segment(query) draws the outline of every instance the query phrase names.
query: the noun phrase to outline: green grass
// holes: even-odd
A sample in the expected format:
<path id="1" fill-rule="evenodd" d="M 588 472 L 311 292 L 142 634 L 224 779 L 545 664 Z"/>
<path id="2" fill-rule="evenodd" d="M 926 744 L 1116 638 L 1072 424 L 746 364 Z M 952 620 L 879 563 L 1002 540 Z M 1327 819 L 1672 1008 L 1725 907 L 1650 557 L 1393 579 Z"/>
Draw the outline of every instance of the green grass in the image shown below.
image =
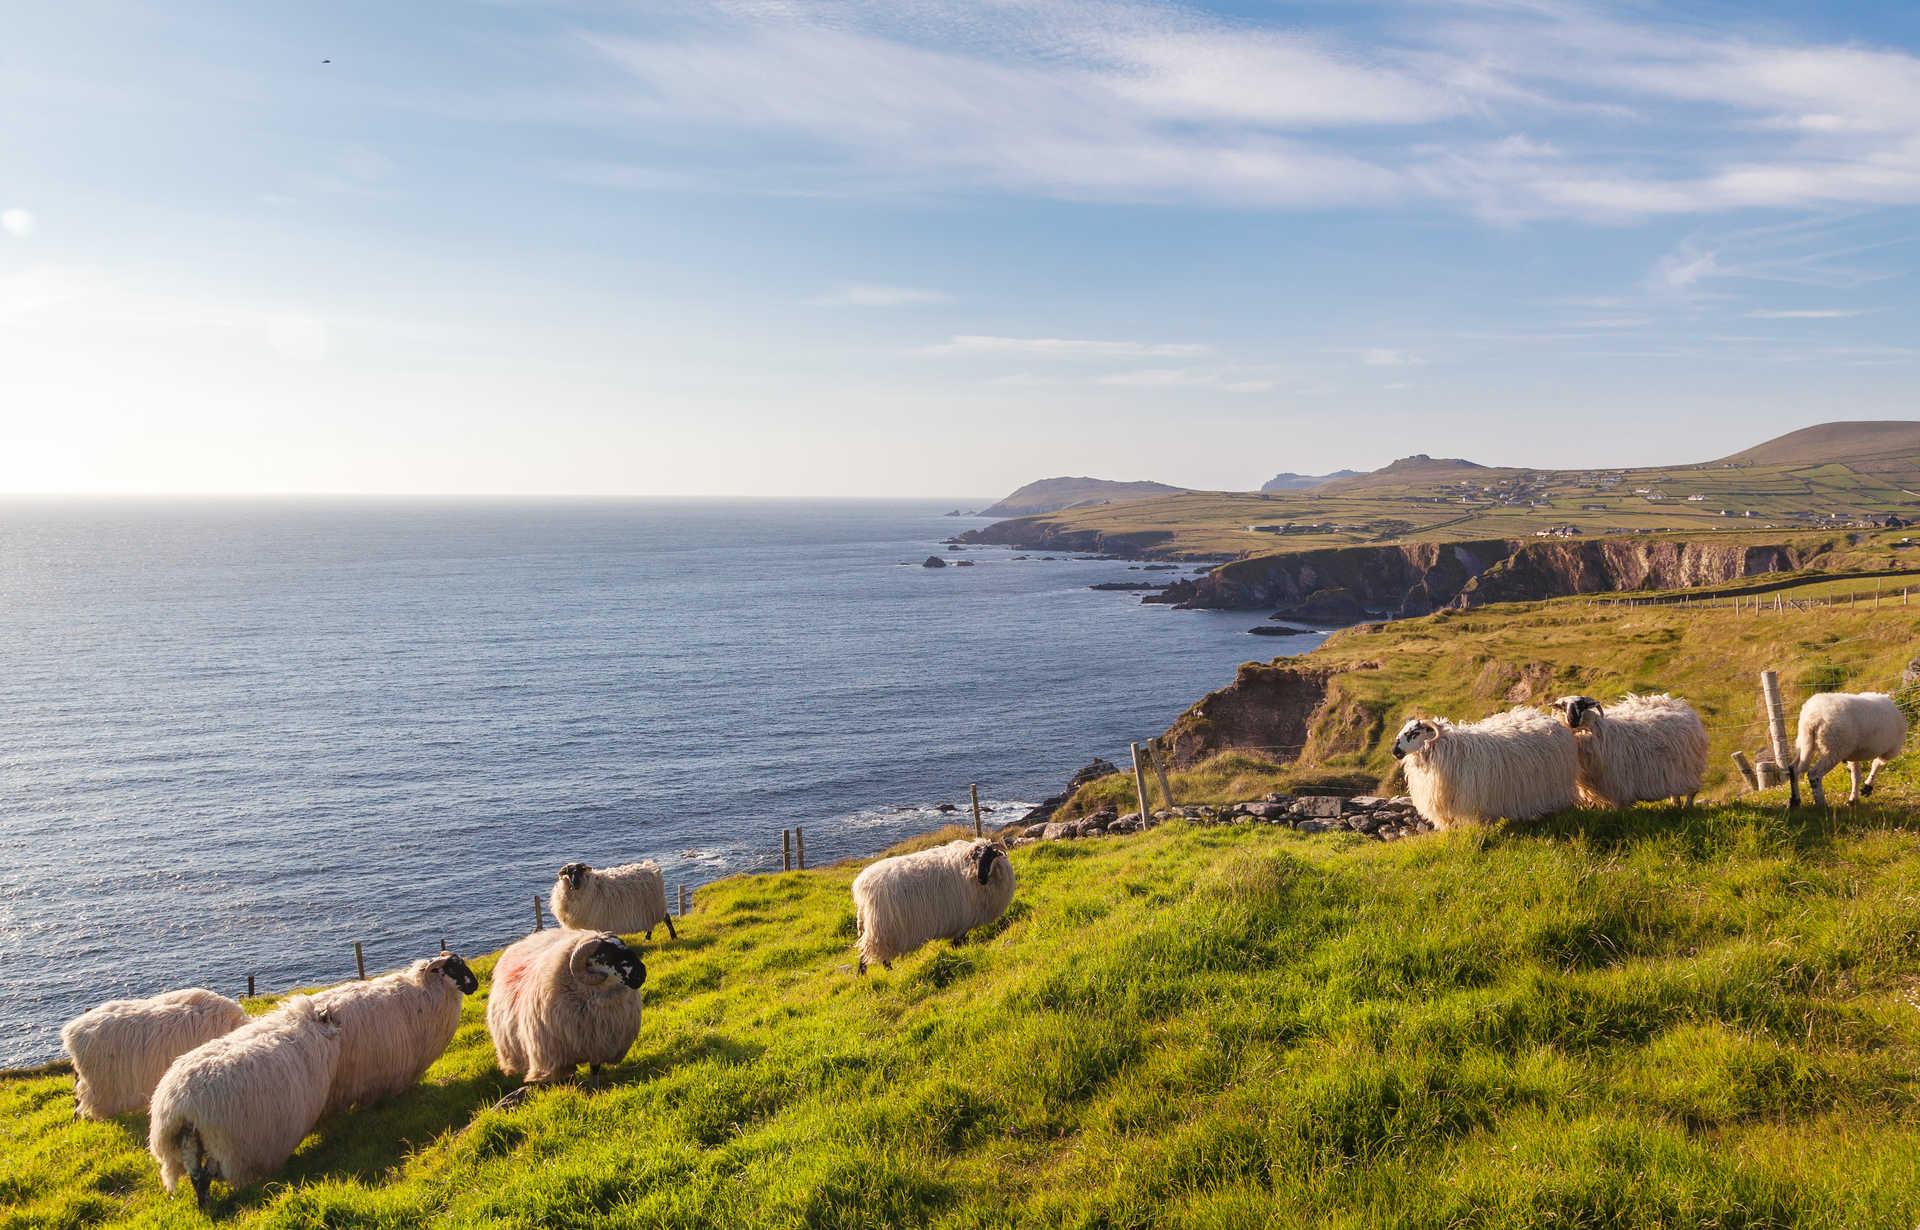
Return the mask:
<path id="1" fill-rule="evenodd" d="M 1913 515 L 1916 500 L 1902 489 L 1920 485 L 1920 455 L 1905 453 L 1875 459 L 1884 473 L 1837 463 L 1768 465 L 1737 469 L 1666 467 L 1619 471 L 1624 477 L 1610 489 L 1582 485 L 1593 472 L 1503 469 L 1375 474 L 1298 492 L 1194 492 L 1066 510 L 1033 518 L 1066 531 L 1098 531 L 1114 539 L 1149 541 L 1156 552 L 1191 556 L 1253 555 L 1370 543 L 1529 537 L 1538 531 L 1572 523 L 1587 538 L 1616 530 L 1672 530 L 1691 536 L 1728 533 L 1774 541 L 1812 529 L 1801 515 L 1833 512 Z M 1249 532 L 1248 525 L 1350 526 L 1288 536 Z M 1520 504 L 1504 504 L 1480 489 L 1522 483 L 1531 494 Z M 1656 503 L 1633 492 L 1640 486 L 1668 496 Z"/>
<path id="2" fill-rule="evenodd" d="M 476 996 L 453 1046 L 420 1088 L 383 1107 L 325 1121 L 280 1178 L 218 1199 L 216 1220 L 246 1226 L 1246 1226 L 1911 1226 L 1920 1215 L 1919 823 L 1905 804 L 1830 815 L 1730 808 L 1571 814 L 1541 825 L 1381 844 L 1259 827 L 1157 830 L 1141 837 L 1028 846 L 1013 855 L 1021 886 L 1009 916 L 961 945 L 936 944 L 862 980 L 851 971 L 850 867 L 732 879 L 704 890 L 680 940 L 649 952 L 648 1015 L 636 1048 L 595 1087 L 557 1087 L 506 1113 L 485 1109 L 509 1086 L 492 1069 Z M 137 1115 L 108 1125 L 73 1123 L 68 1079 L 0 1081 L 0 1226 L 201 1225 L 190 1201 L 162 1198 Z"/>

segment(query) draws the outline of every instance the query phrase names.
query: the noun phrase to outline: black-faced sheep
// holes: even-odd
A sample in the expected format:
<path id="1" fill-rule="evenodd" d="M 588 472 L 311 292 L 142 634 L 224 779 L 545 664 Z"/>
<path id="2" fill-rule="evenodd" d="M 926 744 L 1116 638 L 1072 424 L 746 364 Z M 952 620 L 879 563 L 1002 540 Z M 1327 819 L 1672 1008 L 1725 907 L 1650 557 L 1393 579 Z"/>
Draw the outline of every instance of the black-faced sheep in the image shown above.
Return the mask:
<path id="1" fill-rule="evenodd" d="M 854 881 L 851 890 L 858 926 L 859 969 L 863 974 L 870 961 L 889 966 L 892 960 L 934 939 L 955 938 L 995 920 L 1007 909 L 1015 889 L 1015 874 L 1003 848 L 990 841 L 961 839 L 930 849 L 883 859 L 864 869 Z"/>
<path id="2" fill-rule="evenodd" d="M 61 1031 L 61 1041 L 75 1068 L 75 1116 L 98 1120 L 146 1109 L 155 1086 L 175 1059 L 206 1042 L 231 1032 L 247 1022 L 247 1013 L 233 1000 L 206 989 L 195 988 L 169 992 L 144 999 L 124 999 L 105 1002 L 69 1022 Z"/>
<path id="3" fill-rule="evenodd" d="M 293 1153 L 322 1113 L 340 1054 L 340 1027 L 307 996 L 296 996 L 279 1009 L 184 1054 L 170 1066 L 154 1091 L 150 1110 L 149 1149 L 159 1164 L 164 1189 L 173 1194 L 182 1176 L 191 1180 L 199 1204 L 205 1208 L 213 1179 L 237 1188 L 279 1169 Z"/>
<path id="4" fill-rule="evenodd" d="M 563 929 L 534 932 L 505 949 L 495 966 L 487 1008 L 487 1025 L 500 1069 L 510 1075 L 523 1074 L 528 1083 L 547 1083 L 569 1075 L 578 1064 L 587 1063 L 592 1071 L 623 1058 L 639 1033 L 642 1015 L 641 987 L 647 974 L 640 956 L 613 933 Z"/>
<path id="5" fill-rule="evenodd" d="M 1688 703 L 1665 694 L 1628 695 L 1608 707 L 1587 696 L 1568 696 L 1554 702 L 1553 708 L 1574 733 L 1579 761 L 1577 784 L 1582 803 L 1609 808 L 1624 808 L 1641 801 L 1669 799 L 1691 805 L 1700 788 L 1707 767 L 1708 737 L 1701 719 Z"/>
<path id="6" fill-rule="evenodd" d="M 1878 770 L 1902 750 L 1907 732 L 1906 718 L 1889 695 L 1882 693 L 1819 693 L 1808 699 L 1800 709 L 1797 725 L 1795 768 L 1805 774 L 1817 806 L 1826 806 L 1822 778 L 1840 763 L 1847 763 L 1850 773 L 1850 804 L 1871 793 Z M 1863 785 L 1860 776 L 1861 763 L 1871 762 Z"/>
<path id="7" fill-rule="evenodd" d="M 597 870 L 582 862 L 570 863 L 560 870 L 550 897 L 551 910 L 566 928 L 591 931 L 607 931 L 619 934 L 642 932 L 650 939 L 653 928 L 664 922 L 671 938 L 678 938 L 669 912 L 662 871 L 653 860 Z"/>
<path id="8" fill-rule="evenodd" d="M 340 1055 L 324 1112 L 330 1114 L 352 1105 L 369 1106 L 410 1088 L 445 1051 L 459 1025 L 463 996 L 478 989 L 477 979 L 461 957 L 444 952 L 434 959 L 415 961 L 409 968 L 366 981 L 345 983 L 314 995 L 315 1003 L 340 1025 Z"/>
<path id="9" fill-rule="evenodd" d="M 1402 763 L 1410 793 L 1420 814 L 1440 830 L 1501 819 L 1526 820 L 1563 810 L 1575 803 L 1578 757 L 1572 732 L 1557 718 L 1524 705 L 1464 726 L 1441 719 L 1411 719 L 1401 728 L 1391 752 Z"/>

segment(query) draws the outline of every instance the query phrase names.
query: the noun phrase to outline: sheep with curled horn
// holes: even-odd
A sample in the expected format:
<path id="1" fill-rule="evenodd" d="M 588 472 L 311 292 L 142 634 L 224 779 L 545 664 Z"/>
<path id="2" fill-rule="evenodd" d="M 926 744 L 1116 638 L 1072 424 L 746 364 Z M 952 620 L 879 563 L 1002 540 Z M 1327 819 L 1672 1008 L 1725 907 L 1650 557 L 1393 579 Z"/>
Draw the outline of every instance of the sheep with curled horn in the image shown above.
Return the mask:
<path id="1" fill-rule="evenodd" d="M 1532 819 L 1572 807 L 1577 796 L 1578 756 L 1571 731 L 1561 721 L 1536 709 L 1520 706 L 1470 724 L 1457 725 L 1443 718 L 1410 718 L 1392 744 L 1392 755 L 1401 762 L 1411 795 L 1421 816 L 1441 830 L 1502 819 Z"/>
<path id="2" fill-rule="evenodd" d="M 1878 770 L 1902 751 L 1907 733 L 1907 719 L 1890 695 L 1883 693 L 1818 693 L 1803 703 L 1797 720 L 1795 770 L 1805 774 L 1816 806 L 1826 806 L 1823 782 L 1825 775 L 1841 763 L 1847 763 L 1850 775 L 1850 805 L 1871 794 Z M 1869 764 L 1865 779 L 1861 782 L 1860 765 Z"/>
<path id="3" fill-rule="evenodd" d="M 534 932 L 506 948 L 495 965 L 485 1018 L 499 1068 L 508 1075 L 523 1075 L 527 1084 L 549 1083 L 569 1075 L 583 1062 L 596 1074 L 601 1066 L 621 1061 L 637 1037 L 642 1017 L 641 987 L 647 974 L 640 954 L 614 934 L 564 928 Z"/>
<path id="4" fill-rule="evenodd" d="M 183 1176 L 191 1181 L 200 1207 L 206 1208 L 215 1179 L 237 1189 L 282 1167 L 322 1114 L 340 1054 L 340 1026 L 308 996 L 295 996 L 278 1009 L 182 1055 L 168 1069 L 152 1095 L 148 1145 L 160 1168 L 163 1187 L 171 1195 Z"/>
<path id="5" fill-rule="evenodd" d="M 653 928 L 664 922 L 671 938 L 678 938 L 668 907 L 663 874 L 658 864 L 650 860 L 597 870 L 583 862 L 572 862 L 560 869 L 549 900 L 553 912 L 565 927 L 593 931 L 607 931 L 619 934 L 643 933 L 650 940 Z"/>
<path id="6" fill-rule="evenodd" d="M 244 1025 L 249 1017 L 239 1003 L 202 987 L 166 992 L 149 998 L 112 1000 L 101 1004 L 67 1023 L 61 1031 L 62 1045 L 72 1060 L 75 1073 L 75 1117 L 102 1120 L 127 1112 L 145 1110 L 155 1087 L 176 1057 Z"/>
<path id="7" fill-rule="evenodd" d="M 890 968 L 891 961 L 934 939 L 955 938 L 998 919 L 1010 904 L 1015 888 L 1015 875 L 1005 849 L 994 841 L 961 839 L 936 847 L 880 860 L 862 871 L 851 886 L 858 927 L 858 969 L 862 974 L 873 961 Z"/>
<path id="8" fill-rule="evenodd" d="M 1574 735 L 1579 762 L 1577 785 L 1582 803 L 1617 809 L 1642 801 L 1671 800 L 1691 806 L 1700 789 L 1708 760 L 1708 736 L 1700 717 L 1686 701 L 1666 694 L 1628 695 L 1608 706 L 1588 696 L 1561 697 L 1551 706 Z"/>
<path id="9" fill-rule="evenodd" d="M 369 1106 L 410 1088 L 445 1051 L 458 1028 L 464 996 L 478 990 L 478 981 L 462 957 L 444 951 L 434 958 L 415 961 L 408 968 L 366 981 L 348 982 L 313 995 L 315 1002 L 338 1022 L 341 1030 L 341 1052 L 324 1113 L 333 1113 L 353 1105 Z"/>

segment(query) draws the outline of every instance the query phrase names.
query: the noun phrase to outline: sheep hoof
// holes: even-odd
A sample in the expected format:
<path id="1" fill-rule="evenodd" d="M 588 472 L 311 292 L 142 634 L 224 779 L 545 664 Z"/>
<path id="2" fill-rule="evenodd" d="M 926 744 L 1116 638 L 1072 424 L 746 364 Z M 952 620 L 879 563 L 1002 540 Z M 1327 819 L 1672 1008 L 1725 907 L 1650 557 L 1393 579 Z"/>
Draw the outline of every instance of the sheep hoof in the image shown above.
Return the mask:
<path id="1" fill-rule="evenodd" d="M 520 1105 L 529 1095 L 532 1086 L 523 1084 L 505 1095 L 496 1102 L 491 1109 L 495 1111 L 503 1111 L 510 1110 Z"/>

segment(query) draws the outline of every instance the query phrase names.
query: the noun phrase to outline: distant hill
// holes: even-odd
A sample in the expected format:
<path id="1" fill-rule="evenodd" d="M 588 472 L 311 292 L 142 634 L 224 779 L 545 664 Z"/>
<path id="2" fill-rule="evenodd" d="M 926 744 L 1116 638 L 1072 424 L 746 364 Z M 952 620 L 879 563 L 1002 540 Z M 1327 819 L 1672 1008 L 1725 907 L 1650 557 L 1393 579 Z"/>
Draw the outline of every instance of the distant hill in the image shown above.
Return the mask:
<path id="1" fill-rule="evenodd" d="M 1378 470 L 1333 480 L 1319 488 L 1324 492 L 1346 491 L 1382 484 L 1404 484 L 1431 481 L 1453 481 L 1471 473 L 1490 473 L 1490 467 L 1459 458 L 1434 458 L 1425 454 L 1416 454 L 1397 460 Z"/>
<path id="2" fill-rule="evenodd" d="M 1022 486 L 999 502 L 981 512 L 981 516 L 1008 518 L 1039 514 L 1092 505 L 1183 493 L 1186 489 L 1151 481 L 1124 482 L 1084 477 L 1055 477 L 1041 480 Z"/>
<path id="3" fill-rule="evenodd" d="M 1343 469 L 1329 474 L 1317 476 L 1299 474 L 1288 472 L 1279 474 L 1262 485 L 1260 491 L 1271 492 L 1303 489 L 1317 486 L 1330 481 L 1358 476 L 1361 472 L 1347 469 Z"/>
<path id="4" fill-rule="evenodd" d="M 1881 458 L 1887 454 L 1920 450 L 1920 422 L 1895 420 L 1827 422 L 1791 432 L 1709 464 L 1780 465 L 1814 465 L 1831 462 Z"/>

